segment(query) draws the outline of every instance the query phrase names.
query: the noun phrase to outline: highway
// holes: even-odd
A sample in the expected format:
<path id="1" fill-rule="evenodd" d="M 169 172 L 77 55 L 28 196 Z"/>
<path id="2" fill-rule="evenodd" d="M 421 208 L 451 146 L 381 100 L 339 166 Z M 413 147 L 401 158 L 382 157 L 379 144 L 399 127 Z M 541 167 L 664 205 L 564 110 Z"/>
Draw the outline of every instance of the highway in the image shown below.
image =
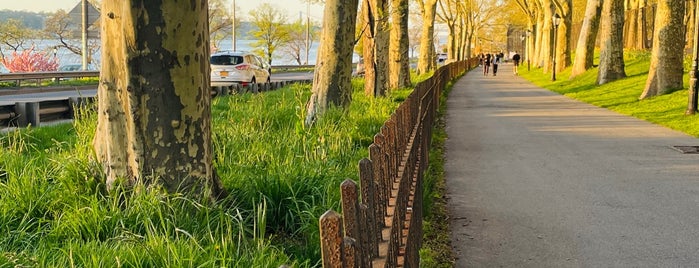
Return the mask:
<path id="1" fill-rule="evenodd" d="M 65 91 L 18 94 L 8 95 L 0 94 L 0 106 L 13 105 L 17 102 L 29 102 L 38 101 L 57 100 L 66 99 L 72 97 L 92 97 L 96 95 L 97 90 L 96 89 L 88 89 Z M 272 81 L 287 81 L 291 80 L 295 81 L 300 80 L 309 80 L 313 78 L 313 72 L 288 72 L 286 73 L 276 73 L 272 75 Z"/>

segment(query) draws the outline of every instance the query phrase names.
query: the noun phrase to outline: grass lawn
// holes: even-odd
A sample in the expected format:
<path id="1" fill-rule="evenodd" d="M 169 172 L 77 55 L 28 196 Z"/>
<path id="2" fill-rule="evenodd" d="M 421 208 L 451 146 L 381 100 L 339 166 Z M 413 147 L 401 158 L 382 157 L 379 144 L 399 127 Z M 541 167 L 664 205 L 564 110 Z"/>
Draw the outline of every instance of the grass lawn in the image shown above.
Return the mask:
<path id="1" fill-rule="evenodd" d="M 689 80 L 687 73 L 684 77 L 684 88 L 673 93 L 644 100 L 638 100 L 645 86 L 650 62 L 650 52 L 625 52 L 625 69 L 627 78 L 619 80 L 600 86 L 595 85 L 598 69 L 593 68 L 572 80 L 568 79 L 570 75 L 570 67 L 557 75 L 558 80 L 552 83 L 550 74 L 544 74 L 541 69 L 533 69 L 528 72 L 520 67 L 520 75 L 537 85 L 578 100 L 611 110 L 619 113 L 635 117 L 680 131 L 699 138 L 699 122 L 698 117 L 684 115 L 688 101 L 688 90 Z"/>
<path id="2" fill-rule="evenodd" d="M 283 264 L 299 267 L 317 267 L 320 261 L 318 218 L 328 209 L 340 210 L 339 184 L 346 178 L 357 178 L 357 162 L 368 155 L 367 148 L 382 125 L 411 90 L 397 90 L 385 98 L 371 99 L 363 96 L 361 81 L 356 79 L 352 105 L 347 112 L 332 110 L 312 128 L 302 126 L 305 103 L 310 95 L 310 85 L 293 85 L 280 90 L 258 94 L 233 95 L 214 99 L 212 108 L 215 161 L 216 170 L 232 196 L 217 205 L 164 193 L 158 189 L 142 186 L 105 193 L 103 175 L 95 162 L 91 143 L 94 134 L 96 116 L 94 112 L 86 112 L 72 124 L 24 129 L 0 135 L 0 267 L 92 267 L 115 266 L 138 267 L 278 267 Z"/>

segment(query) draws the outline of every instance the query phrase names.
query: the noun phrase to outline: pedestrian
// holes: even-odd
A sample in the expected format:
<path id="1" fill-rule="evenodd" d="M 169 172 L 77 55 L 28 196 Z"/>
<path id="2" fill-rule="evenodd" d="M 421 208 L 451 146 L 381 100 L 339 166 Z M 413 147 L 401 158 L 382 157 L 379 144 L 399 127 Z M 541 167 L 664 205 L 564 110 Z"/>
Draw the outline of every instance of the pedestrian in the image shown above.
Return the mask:
<path id="1" fill-rule="evenodd" d="M 490 53 L 488 53 L 485 55 L 483 68 L 484 76 L 487 76 L 489 72 L 489 68 L 491 63 L 491 57 L 492 57 Z"/>
<path id="2" fill-rule="evenodd" d="M 493 68 L 493 76 L 496 76 L 498 68 L 498 66 L 500 62 L 502 57 L 498 54 L 495 54 L 495 56 L 492 62 Z"/>
<path id="3" fill-rule="evenodd" d="M 518 66 L 520 62 L 521 57 L 515 50 L 515 54 L 512 56 L 513 62 L 514 68 L 513 66 L 513 71 L 515 75 L 518 75 Z"/>

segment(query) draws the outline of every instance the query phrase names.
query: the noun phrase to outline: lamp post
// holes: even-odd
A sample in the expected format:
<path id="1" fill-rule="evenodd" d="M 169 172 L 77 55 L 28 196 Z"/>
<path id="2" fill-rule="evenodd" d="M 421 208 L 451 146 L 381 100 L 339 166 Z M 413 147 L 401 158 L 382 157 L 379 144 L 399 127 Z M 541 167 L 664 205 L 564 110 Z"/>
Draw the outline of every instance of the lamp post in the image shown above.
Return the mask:
<path id="1" fill-rule="evenodd" d="M 234 51 L 237 49 L 236 28 L 236 24 L 235 26 L 236 20 L 236 0 L 233 0 L 232 7 L 232 48 Z"/>
<path id="2" fill-rule="evenodd" d="M 553 62 L 552 68 L 553 66 L 552 77 L 552 81 L 556 81 L 556 55 L 557 49 L 556 51 L 557 31 L 558 27 L 560 23 L 561 17 L 557 14 L 555 14 L 553 18 L 554 31 L 553 46 Z"/>
<path id="3" fill-rule="evenodd" d="M 526 35 L 523 31 L 520 37 L 522 41 L 522 47 L 521 51 L 522 51 L 521 59 L 520 63 L 523 63 L 523 60 L 527 53 L 526 52 Z"/>
<path id="4" fill-rule="evenodd" d="M 526 49 L 527 49 L 526 53 L 527 63 L 527 71 L 530 71 L 530 56 L 528 42 L 531 42 L 531 39 L 530 39 L 528 40 L 527 41 L 527 45 Z M 531 30 L 527 30 L 526 35 L 529 38 L 531 38 Z"/>
<path id="5" fill-rule="evenodd" d="M 694 24 L 695 24 L 694 30 L 695 30 L 693 41 L 694 42 L 693 49 L 693 59 L 692 68 L 690 72 L 690 87 L 688 93 L 688 104 L 686 112 L 685 110 L 685 115 L 693 115 L 697 112 L 698 108 L 699 86 L 699 80 L 697 76 L 699 75 L 699 31 L 699 19 L 695 18 Z M 695 14 L 699 14 L 699 5 L 695 5 L 696 9 Z"/>
<path id="6" fill-rule="evenodd" d="M 52 52 L 53 50 L 53 55 L 55 59 L 57 56 L 57 46 L 54 46 Z"/>

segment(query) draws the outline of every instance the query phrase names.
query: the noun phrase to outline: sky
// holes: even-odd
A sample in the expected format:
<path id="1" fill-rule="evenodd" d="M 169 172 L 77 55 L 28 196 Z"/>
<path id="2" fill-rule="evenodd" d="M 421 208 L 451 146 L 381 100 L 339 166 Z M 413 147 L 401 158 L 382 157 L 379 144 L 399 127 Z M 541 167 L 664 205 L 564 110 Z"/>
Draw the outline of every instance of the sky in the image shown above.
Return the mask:
<path id="1" fill-rule="evenodd" d="M 47 12 L 54 12 L 60 9 L 69 11 L 81 2 L 80 0 L 4 0 L 0 0 L 0 9 L 22 10 L 38 12 L 42 11 Z M 277 8 L 287 13 L 289 19 L 293 20 L 299 17 L 302 12 L 304 17 L 307 9 L 307 4 L 300 0 L 278 0 L 274 1 L 264 0 L 258 0 L 254 1 L 248 0 L 235 0 L 236 4 L 239 8 L 238 12 L 239 16 L 248 17 L 250 10 L 254 9 L 263 3 L 268 3 Z M 312 4 L 310 13 L 312 21 L 320 22 L 322 19 L 323 9 L 321 5 L 316 4 Z M 230 3 L 234 0 L 223 0 Z"/>

